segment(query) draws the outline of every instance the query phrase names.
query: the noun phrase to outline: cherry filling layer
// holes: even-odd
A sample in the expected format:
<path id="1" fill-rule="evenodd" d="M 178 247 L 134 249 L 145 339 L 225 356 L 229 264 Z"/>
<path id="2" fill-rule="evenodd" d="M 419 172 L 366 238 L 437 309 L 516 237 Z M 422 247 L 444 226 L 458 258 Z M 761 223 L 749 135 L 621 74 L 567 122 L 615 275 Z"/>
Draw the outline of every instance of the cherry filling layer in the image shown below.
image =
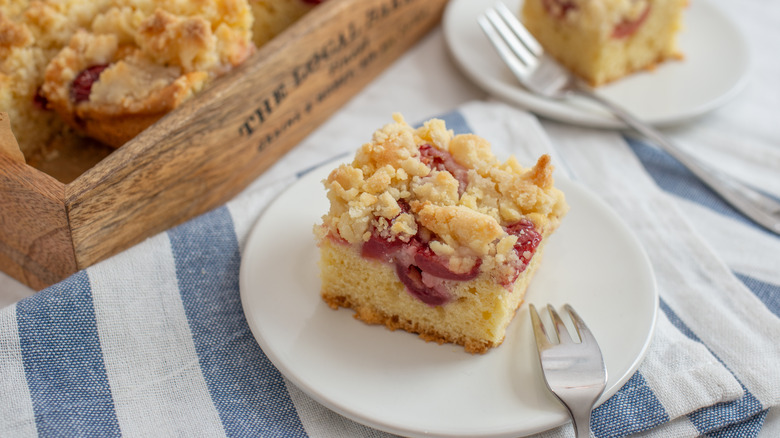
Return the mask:
<path id="1" fill-rule="evenodd" d="M 648 17 L 650 10 L 650 4 L 648 4 L 641 14 L 634 20 L 623 19 L 619 24 L 617 24 L 613 30 L 612 37 L 616 39 L 625 38 L 630 36 L 635 33 Z"/>
<path id="2" fill-rule="evenodd" d="M 41 87 L 38 87 L 34 96 L 33 97 L 33 103 L 35 107 L 41 110 L 48 110 L 48 99 L 42 95 L 41 91 Z"/>
<path id="3" fill-rule="evenodd" d="M 625 18 L 615 26 L 611 35 L 612 38 L 619 39 L 628 37 L 634 34 L 647 18 L 650 11 L 650 4 L 648 3 L 644 10 L 637 18 L 632 20 Z M 571 0 L 542 0 L 543 6 L 547 13 L 557 19 L 561 19 L 570 11 L 578 9 L 577 4 Z"/>
<path id="4" fill-rule="evenodd" d="M 535 228 L 533 222 L 526 219 L 521 219 L 520 221 L 505 228 L 508 234 L 516 235 L 518 239 L 514 246 L 514 250 L 518 256 L 518 260 L 514 270 L 514 274 L 508 277 L 504 286 L 508 286 L 514 283 L 522 272 L 526 269 L 537 249 L 542 239 L 541 235 Z"/>
<path id="5" fill-rule="evenodd" d="M 375 259 L 394 265 L 397 276 L 411 294 L 423 302 L 431 306 L 444 305 L 453 299 L 449 289 L 451 281 L 468 281 L 476 278 L 480 271 L 481 259 L 478 259 L 468 272 L 454 272 L 449 267 L 449 258 L 438 255 L 431 249 L 429 245 L 416 236 L 405 242 L 398 239 L 390 240 L 373 233 L 369 240 L 362 245 L 361 252 L 362 257 Z M 505 228 L 508 233 L 519 237 L 513 249 L 518 256 L 511 264 L 511 274 L 502 279 L 499 283 L 508 288 L 512 286 L 522 272 L 527 268 L 541 241 L 541 236 L 531 221 L 524 219 Z"/>
<path id="6" fill-rule="evenodd" d="M 80 72 L 73 81 L 71 87 L 70 96 L 74 103 L 77 103 L 88 100 L 90 95 L 93 84 L 99 79 L 100 75 L 109 65 L 94 65 Z"/>
<path id="7" fill-rule="evenodd" d="M 456 272 L 449 269 L 449 258 L 440 256 L 434 253 L 428 245 L 415 236 L 408 242 L 404 242 L 398 239 L 389 240 L 375 234 L 363 245 L 361 251 L 363 257 L 376 259 L 394 265 L 397 276 L 411 294 L 423 302 L 431 306 L 444 305 L 452 299 L 447 281 L 468 281 L 478 276 L 481 263 L 479 258 L 468 272 Z"/>

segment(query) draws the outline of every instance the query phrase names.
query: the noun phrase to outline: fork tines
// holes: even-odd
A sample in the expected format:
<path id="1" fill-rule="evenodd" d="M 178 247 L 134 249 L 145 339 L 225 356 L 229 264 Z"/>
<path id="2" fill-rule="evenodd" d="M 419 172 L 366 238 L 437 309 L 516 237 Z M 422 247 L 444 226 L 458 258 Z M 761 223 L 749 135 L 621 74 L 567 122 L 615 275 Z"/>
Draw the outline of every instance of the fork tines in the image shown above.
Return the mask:
<path id="1" fill-rule="evenodd" d="M 498 2 L 494 7 L 487 10 L 477 20 L 481 27 L 504 61 L 513 70 L 517 69 L 516 73 L 524 75 L 537 66 L 540 57 L 543 53 L 543 48 L 514 15 L 504 3 Z"/>
<path id="2" fill-rule="evenodd" d="M 536 308 L 533 304 L 529 304 L 530 312 L 537 342 L 543 345 L 550 345 L 556 343 L 570 343 L 595 342 L 593 335 L 581 318 L 569 304 L 565 304 L 563 308 L 568 314 L 573 324 L 578 339 L 574 339 L 560 316 L 556 310 L 552 305 L 548 304 L 547 307 L 554 329 L 554 333 L 555 337 L 551 337 L 547 331 L 538 314 Z"/>

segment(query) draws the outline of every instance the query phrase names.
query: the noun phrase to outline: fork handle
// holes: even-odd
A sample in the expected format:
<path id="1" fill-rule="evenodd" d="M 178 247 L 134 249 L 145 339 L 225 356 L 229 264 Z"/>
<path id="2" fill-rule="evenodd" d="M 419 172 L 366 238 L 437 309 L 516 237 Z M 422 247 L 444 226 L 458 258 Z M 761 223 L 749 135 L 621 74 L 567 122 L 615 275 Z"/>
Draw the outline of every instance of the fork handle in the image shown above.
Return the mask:
<path id="1" fill-rule="evenodd" d="M 571 415 L 575 436 L 577 438 L 590 438 L 591 434 L 590 423 L 592 408 L 585 408 L 577 407 L 579 408 L 569 407 L 569 411 Z"/>
<path id="2" fill-rule="evenodd" d="M 705 165 L 670 142 L 661 132 L 637 118 L 632 114 L 613 102 L 597 94 L 584 84 L 576 84 L 571 91 L 599 103 L 632 128 L 653 141 L 670 155 L 682 164 L 736 209 L 757 223 L 776 234 L 780 234 L 780 203 L 773 199 L 728 176 L 720 171 Z"/>

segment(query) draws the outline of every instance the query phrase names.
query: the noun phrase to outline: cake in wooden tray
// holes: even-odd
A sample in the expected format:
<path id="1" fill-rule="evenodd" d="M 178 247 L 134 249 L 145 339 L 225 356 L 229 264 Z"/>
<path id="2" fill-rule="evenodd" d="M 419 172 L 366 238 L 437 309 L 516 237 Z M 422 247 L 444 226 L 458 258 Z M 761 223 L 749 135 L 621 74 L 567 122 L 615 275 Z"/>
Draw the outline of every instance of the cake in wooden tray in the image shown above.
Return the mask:
<path id="1" fill-rule="evenodd" d="M 373 139 L 358 150 L 353 161 L 334 169 L 324 182 L 331 207 L 315 230 L 321 254 L 322 298 L 333 308 L 344 307 L 354 309 L 356 318 L 365 322 L 416 333 L 425 340 L 460 344 L 470 353 L 483 353 L 503 342 L 507 327 L 523 300 L 525 292 L 542 259 L 543 248 L 568 209 L 564 194 L 554 186 L 553 171 L 549 156 L 543 154 L 531 168 L 522 167 L 513 157 L 501 163 L 493 154 L 487 141 L 475 135 L 453 135 L 441 120 L 433 119 L 416 129 L 408 125 L 399 114 L 394 122 L 375 132 Z"/>
<path id="2" fill-rule="evenodd" d="M 403 2 L 380 0 L 17 0 L 0 2 L 0 259 L 0 270 L 34 289 L 42 289 L 146 239 L 227 202 L 257 178 L 440 22 L 447 0 Z M 138 135 L 116 147 L 140 128 Z"/>
<path id="3" fill-rule="evenodd" d="M 256 50 L 320 2 L 312 0 L 218 0 L 214 1 L 142 0 L 20 0 L 0 3 L 0 110 L 9 113 L 12 129 L 25 156 L 34 163 L 73 147 L 74 143 L 88 143 L 83 136 L 112 147 L 119 147 L 201 90 L 216 78 L 242 63 Z"/>
<path id="4" fill-rule="evenodd" d="M 524 0 L 521 13 L 524 24 L 549 54 L 593 86 L 599 86 L 643 69 L 652 69 L 662 62 L 672 59 L 680 59 L 682 55 L 677 44 L 677 36 L 682 27 L 683 13 L 689 0 Z"/>

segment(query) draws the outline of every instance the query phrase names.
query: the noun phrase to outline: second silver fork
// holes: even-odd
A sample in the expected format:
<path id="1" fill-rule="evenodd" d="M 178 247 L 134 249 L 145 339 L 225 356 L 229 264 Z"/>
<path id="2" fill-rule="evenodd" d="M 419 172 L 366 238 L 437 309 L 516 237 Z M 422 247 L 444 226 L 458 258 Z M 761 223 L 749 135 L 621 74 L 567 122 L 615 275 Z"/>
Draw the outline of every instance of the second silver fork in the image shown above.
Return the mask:
<path id="1" fill-rule="evenodd" d="M 505 5 L 499 2 L 478 18 L 478 22 L 504 62 L 523 86 L 535 94 L 553 99 L 565 99 L 572 95 L 577 95 L 588 98 L 602 105 L 630 127 L 651 140 L 687 168 L 731 205 L 758 224 L 775 233 L 780 235 L 780 203 L 717 170 L 703 164 L 676 146 L 656 129 L 638 119 L 625 109 L 596 93 L 547 54 L 540 45 Z"/>
<path id="2" fill-rule="evenodd" d="M 586 438 L 590 436 L 590 420 L 593 407 L 605 389 L 607 378 L 607 371 L 600 348 L 591 332 L 573 308 L 567 304 L 563 307 L 571 318 L 578 339 L 576 342 L 552 305 L 547 306 L 552 322 L 554 336 L 550 336 L 540 318 L 534 305 L 530 303 L 529 308 L 541 366 L 546 384 L 551 391 L 564 405 L 569 411 L 577 438 Z"/>

